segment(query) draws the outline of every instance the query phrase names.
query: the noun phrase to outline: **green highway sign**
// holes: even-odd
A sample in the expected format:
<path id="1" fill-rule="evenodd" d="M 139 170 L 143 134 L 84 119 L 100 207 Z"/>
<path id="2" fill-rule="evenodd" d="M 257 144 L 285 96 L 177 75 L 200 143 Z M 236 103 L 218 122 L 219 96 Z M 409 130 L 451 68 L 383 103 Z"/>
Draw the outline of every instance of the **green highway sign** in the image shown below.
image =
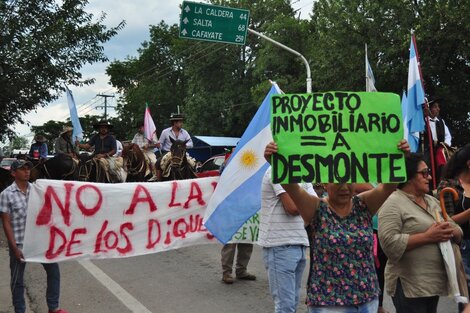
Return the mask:
<path id="1" fill-rule="evenodd" d="M 216 42 L 232 43 L 241 45 L 245 44 L 249 18 L 249 11 L 245 10 L 193 2 L 183 1 L 180 22 L 179 36 L 183 38 Z"/>

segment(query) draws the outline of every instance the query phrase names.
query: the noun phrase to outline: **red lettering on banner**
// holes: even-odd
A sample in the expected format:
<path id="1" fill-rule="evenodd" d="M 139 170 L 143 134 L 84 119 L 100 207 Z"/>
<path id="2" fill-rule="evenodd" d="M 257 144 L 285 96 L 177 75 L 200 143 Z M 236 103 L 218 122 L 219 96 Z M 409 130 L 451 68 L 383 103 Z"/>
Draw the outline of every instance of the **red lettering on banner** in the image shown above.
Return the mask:
<path id="1" fill-rule="evenodd" d="M 150 249 L 154 248 L 156 244 L 158 244 L 161 238 L 161 229 L 160 222 L 156 219 L 150 219 L 148 222 L 148 229 L 147 244 L 145 248 Z M 156 234 L 155 239 L 152 240 L 153 236 L 152 237 L 153 231 L 155 225 L 155 230 Z"/>
<path id="2" fill-rule="evenodd" d="M 215 182 L 211 182 L 211 184 L 214 190 L 214 192 L 218 183 L 214 181 Z"/>
<path id="3" fill-rule="evenodd" d="M 176 192 L 178 187 L 178 183 L 175 181 L 173 181 L 172 184 L 171 200 L 168 206 L 171 207 L 181 206 L 182 204 L 178 202 L 179 203 L 176 203 L 174 202 L 176 197 Z"/>
<path id="4" fill-rule="evenodd" d="M 62 253 L 66 246 L 67 240 L 65 235 L 61 230 L 54 226 L 50 226 L 50 234 L 49 247 L 47 251 L 46 252 L 45 257 L 48 259 L 53 259 L 60 255 Z M 57 250 L 54 251 L 56 239 L 56 236 L 58 236 L 62 239 L 62 243 L 58 246 Z"/>
<path id="5" fill-rule="evenodd" d="M 137 185 L 129 208 L 125 211 L 125 214 L 130 215 L 134 214 L 135 209 L 138 203 L 143 202 L 147 202 L 149 206 L 151 212 L 153 212 L 157 210 L 157 208 L 149 192 L 146 188 L 141 185 Z M 139 196 L 140 192 L 144 192 L 145 196 L 140 198 Z"/>
<path id="6" fill-rule="evenodd" d="M 72 245 L 81 243 L 81 240 L 77 240 L 75 239 L 76 235 L 85 234 L 87 233 L 87 229 L 85 228 L 77 228 L 79 229 L 74 229 L 72 232 L 70 241 L 67 246 L 66 256 L 82 255 L 82 252 L 78 252 L 74 253 L 71 252 L 72 248 Z"/>
<path id="7" fill-rule="evenodd" d="M 177 220 L 176 221 L 173 226 L 173 236 L 177 237 L 186 238 L 186 234 L 190 233 L 194 233 L 204 231 L 205 229 L 203 226 L 203 218 L 198 214 L 194 215 L 190 214 L 192 215 L 189 215 L 189 221 L 186 221 L 185 217 L 182 217 Z"/>
<path id="8" fill-rule="evenodd" d="M 126 229 L 133 230 L 133 225 L 131 222 L 127 222 L 127 223 L 122 224 L 120 228 L 120 233 L 126 242 L 126 246 L 122 248 L 118 247 L 117 246 L 117 251 L 121 254 L 125 254 L 131 251 L 132 251 L 132 245 L 128 236 L 125 232 L 124 230 Z"/>
<path id="9" fill-rule="evenodd" d="M 167 231 L 166 236 L 164 243 L 167 245 L 169 245 L 171 242 L 171 238 L 170 233 L 171 232 Z M 168 228 L 171 224 L 171 219 L 167 220 L 167 222 Z"/>
<path id="10" fill-rule="evenodd" d="M 97 236 L 95 243 L 95 248 L 94 253 L 104 252 L 106 251 L 101 249 L 101 244 L 104 231 L 105 231 L 109 221 L 105 220 Z"/>
<path id="11" fill-rule="evenodd" d="M 95 214 L 101 208 L 102 200 L 103 202 L 103 197 L 99 189 L 95 186 L 87 184 L 88 185 L 83 185 L 78 188 L 76 194 L 76 200 L 78 207 L 85 216 L 91 216 Z M 86 188 L 90 188 L 97 192 L 98 198 L 98 200 L 95 206 L 91 208 L 89 208 L 85 207 L 85 206 L 81 200 L 81 194 Z"/>
<path id="12" fill-rule="evenodd" d="M 191 185 L 190 194 L 187 200 L 184 205 L 184 208 L 189 208 L 189 204 L 191 200 L 196 199 L 197 199 L 198 203 L 198 204 L 202 206 L 206 204 L 202 197 L 203 195 L 198 183 L 196 182 L 191 182 Z"/>
<path id="13" fill-rule="evenodd" d="M 57 205 L 61 211 L 64 221 L 67 226 L 70 226 L 70 215 L 71 217 L 70 208 L 70 201 L 71 191 L 74 184 L 70 183 L 64 183 L 66 193 L 65 198 L 65 205 L 61 202 L 56 192 L 52 186 L 48 186 L 44 195 L 44 204 L 40 210 L 36 220 L 36 225 L 46 225 L 51 222 L 52 206 L 52 199 L 54 199 Z"/>
<path id="14" fill-rule="evenodd" d="M 121 225 L 119 233 L 121 237 L 123 237 L 127 244 L 122 248 L 118 246 L 119 244 L 119 236 L 115 231 L 111 230 L 107 231 L 107 227 L 109 223 L 106 219 L 97 236 L 95 243 L 95 248 L 94 253 L 105 253 L 112 249 L 116 249 L 119 253 L 124 254 L 128 252 L 132 251 L 132 245 L 128 236 L 125 232 L 125 229 L 133 230 L 133 224 L 129 222 L 125 223 Z M 106 249 L 102 248 L 103 244 Z"/>

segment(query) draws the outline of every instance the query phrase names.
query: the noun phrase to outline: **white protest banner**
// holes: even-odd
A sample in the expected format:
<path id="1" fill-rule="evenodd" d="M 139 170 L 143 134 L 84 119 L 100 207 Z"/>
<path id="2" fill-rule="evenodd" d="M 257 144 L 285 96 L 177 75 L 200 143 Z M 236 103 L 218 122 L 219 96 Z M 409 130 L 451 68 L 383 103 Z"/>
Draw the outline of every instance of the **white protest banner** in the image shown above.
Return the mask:
<path id="1" fill-rule="evenodd" d="M 28 213 L 23 251 L 26 261 L 47 263 L 69 260 L 115 258 L 128 257 L 147 254 L 200 244 L 216 243 L 217 241 L 205 228 L 202 223 L 207 203 L 213 192 L 218 181 L 218 177 L 155 183 L 139 183 L 105 184 L 71 181 L 39 180 L 33 184 L 29 200 Z"/>

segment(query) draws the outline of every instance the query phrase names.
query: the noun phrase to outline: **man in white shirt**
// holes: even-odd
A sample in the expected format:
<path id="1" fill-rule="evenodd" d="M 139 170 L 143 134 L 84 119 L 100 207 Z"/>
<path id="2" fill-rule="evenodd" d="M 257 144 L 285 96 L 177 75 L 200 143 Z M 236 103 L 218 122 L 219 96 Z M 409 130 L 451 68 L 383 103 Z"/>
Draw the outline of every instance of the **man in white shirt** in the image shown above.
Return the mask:
<path id="1" fill-rule="evenodd" d="M 272 184 L 272 169 L 270 166 L 265 174 L 262 184 L 262 200 L 260 214 L 260 220 L 258 244 L 263 247 L 263 258 L 268 275 L 270 290 L 275 306 L 275 313 L 279 313 L 296 312 L 299 301 L 302 275 L 306 265 L 306 249 L 309 245 L 308 238 L 303 219 L 299 214 L 296 206 L 293 201 L 280 184 Z M 316 195 L 311 183 L 302 183 L 301 185 L 309 194 Z"/>
<path id="2" fill-rule="evenodd" d="M 164 129 L 161 134 L 159 141 L 158 141 L 161 146 L 160 149 L 163 154 L 169 152 L 172 144 L 170 138 L 174 140 L 178 140 L 185 141 L 187 140 L 186 147 L 191 148 L 193 147 L 193 143 L 189 134 L 186 130 L 182 128 L 183 126 L 184 116 L 181 114 L 172 113 L 170 117 L 171 127 Z"/>
<path id="3" fill-rule="evenodd" d="M 170 117 L 171 127 L 167 128 L 163 130 L 158 141 L 158 148 L 160 149 L 162 156 L 169 152 L 171 148 L 172 144 L 171 139 L 176 140 L 186 141 L 186 148 L 193 148 L 193 143 L 191 137 L 187 131 L 182 128 L 183 127 L 184 115 L 177 113 L 172 113 Z M 162 172 L 160 164 L 161 160 L 161 156 L 156 163 L 156 172 L 157 180 L 160 181 L 161 179 Z"/>

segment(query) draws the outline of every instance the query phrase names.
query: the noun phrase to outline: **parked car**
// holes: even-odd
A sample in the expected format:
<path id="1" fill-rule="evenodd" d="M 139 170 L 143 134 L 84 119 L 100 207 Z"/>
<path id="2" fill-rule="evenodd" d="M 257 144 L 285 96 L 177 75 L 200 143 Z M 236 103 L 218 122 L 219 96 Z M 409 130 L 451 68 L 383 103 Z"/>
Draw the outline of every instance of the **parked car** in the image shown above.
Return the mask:
<path id="1" fill-rule="evenodd" d="M 223 155 L 217 155 L 210 158 L 203 163 L 197 170 L 197 175 L 199 178 L 206 177 L 215 176 L 219 176 L 220 174 L 220 169 L 223 164 L 225 160 L 225 154 L 221 154 Z"/>
<path id="2" fill-rule="evenodd" d="M 0 167 L 1 167 L 7 170 L 10 170 L 10 167 L 12 163 L 16 160 L 18 159 L 14 158 L 3 158 L 1 162 L 0 163 Z"/>

